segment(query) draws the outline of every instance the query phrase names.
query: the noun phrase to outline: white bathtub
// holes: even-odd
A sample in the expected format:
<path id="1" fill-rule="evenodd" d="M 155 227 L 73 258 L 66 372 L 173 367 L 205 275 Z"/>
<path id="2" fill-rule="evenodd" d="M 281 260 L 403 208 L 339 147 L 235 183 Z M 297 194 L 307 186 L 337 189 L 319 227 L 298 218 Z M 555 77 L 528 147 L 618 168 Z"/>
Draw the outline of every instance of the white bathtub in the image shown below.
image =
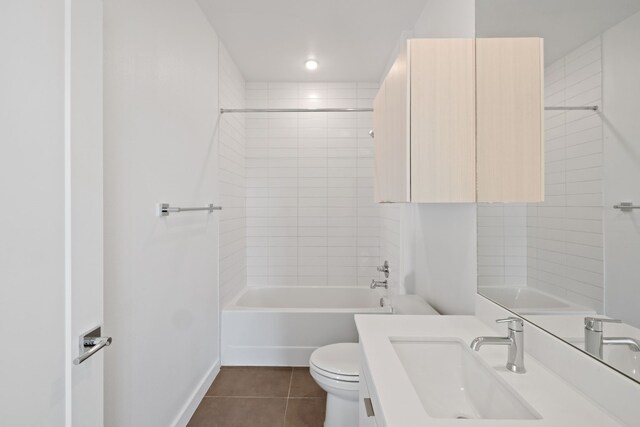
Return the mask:
<path id="1" fill-rule="evenodd" d="M 483 296 L 508 309 L 521 315 L 550 314 L 560 315 L 565 314 L 575 314 L 587 315 L 596 314 L 593 309 L 578 305 L 542 291 L 535 288 L 527 287 L 515 287 L 485 286 L 478 288 L 478 292 Z"/>
<path id="2" fill-rule="evenodd" d="M 309 355 L 318 347 L 337 342 L 356 342 L 358 337 L 353 315 L 362 313 L 385 314 L 391 313 L 391 309 L 384 299 L 381 307 L 382 296 L 379 291 L 361 287 L 248 287 L 222 310 L 222 365 L 257 366 L 308 366 Z"/>

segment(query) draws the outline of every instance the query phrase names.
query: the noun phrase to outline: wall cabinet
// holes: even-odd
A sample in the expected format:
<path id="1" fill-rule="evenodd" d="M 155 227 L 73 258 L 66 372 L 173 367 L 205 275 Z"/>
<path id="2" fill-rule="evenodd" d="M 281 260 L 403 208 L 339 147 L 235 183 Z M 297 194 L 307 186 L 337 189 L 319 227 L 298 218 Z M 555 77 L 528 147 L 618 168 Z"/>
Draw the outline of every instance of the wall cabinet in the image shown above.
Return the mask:
<path id="1" fill-rule="evenodd" d="M 386 77 L 374 101 L 375 188 L 377 202 L 456 203 L 493 202 L 535 202 L 543 200 L 543 59 L 542 40 L 538 38 L 505 38 L 501 39 L 412 39 L 408 41 Z"/>

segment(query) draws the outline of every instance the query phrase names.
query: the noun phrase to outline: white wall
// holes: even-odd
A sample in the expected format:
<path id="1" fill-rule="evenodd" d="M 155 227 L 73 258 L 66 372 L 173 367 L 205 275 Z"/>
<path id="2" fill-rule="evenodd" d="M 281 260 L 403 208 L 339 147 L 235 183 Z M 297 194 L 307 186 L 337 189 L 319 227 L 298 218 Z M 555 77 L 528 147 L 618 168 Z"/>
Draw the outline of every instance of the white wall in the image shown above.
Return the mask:
<path id="1" fill-rule="evenodd" d="M 605 214 L 604 218 L 605 240 L 605 311 L 608 316 L 620 318 L 632 325 L 640 328 L 640 311 L 637 306 L 640 299 L 640 287 L 637 282 L 640 275 L 640 228 L 637 210 L 632 213 L 623 213 L 610 207 L 622 201 L 632 201 L 636 204 L 640 203 L 640 128 L 638 100 L 640 96 L 640 81 L 638 75 L 640 68 L 640 12 L 604 33 L 603 38 L 603 109 L 605 140 L 604 149 L 605 166 L 604 173 Z"/>
<path id="2" fill-rule="evenodd" d="M 220 214 L 220 303 L 222 307 L 243 289 L 246 284 L 246 204 L 245 131 L 246 123 L 244 114 L 226 114 L 219 118 L 219 160 L 220 204 L 224 207 Z M 243 108 L 245 104 L 245 80 L 226 49 L 221 42 L 219 52 L 220 106 L 224 108 Z"/>
<path id="3" fill-rule="evenodd" d="M 0 269 L 2 280 L 0 287 L 0 333 L 3 343 L 0 355 L 0 424 L 14 426 L 30 426 L 63 425 L 65 421 L 65 365 L 69 362 L 65 356 L 65 281 L 64 258 L 65 232 L 64 96 L 65 46 L 64 21 L 65 1 L 40 0 L 27 2 L 5 1 L 0 3 L 0 50 L 3 54 L 0 70 L 0 192 L 5 209 L 0 209 Z"/>
<path id="4" fill-rule="evenodd" d="M 413 32 L 413 37 L 427 37 L 448 38 L 475 37 L 475 6 L 476 0 L 427 0 L 425 6 L 414 27 Z"/>
<path id="5" fill-rule="evenodd" d="M 379 206 L 373 202 L 373 143 L 368 133 L 372 126 L 372 113 L 255 113 L 246 116 L 247 215 L 247 279 L 250 286 L 306 285 L 365 286 L 379 276 L 375 268 L 379 261 Z M 377 88 L 377 83 L 282 83 L 250 82 L 246 86 L 247 108 L 269 108 L 370 107 Z"/>
<path id="6" fill-rule="evenodd" d="M 415 219 L 414 228 L 410 232 L 414 239 L 414 269 L 413 276 L 415 293 L 423 297 L 437 310 L 442 314 L 474 314 L 477 283 L 476 205 L 423 204 L 415 206 Z"/>
<path id="7" fill-rule="evenodd" d="M 105 333 L 113 337 L 113 344 L 105 354 L 106 376 L 106 426 L 127 427 L 184 425 L 200 396 L 213 377 L 219 357 L 218 256 L 218 213 L 181 213 L 161 218 L 155 213 L 156 203 L 167 202 L 177 206 L 196 206 L 219 203 L 217 180 L 218 38 L 195 1 L 111 0 L 104 3 L 105 43 L 104 74 L 105 281 Z"/>

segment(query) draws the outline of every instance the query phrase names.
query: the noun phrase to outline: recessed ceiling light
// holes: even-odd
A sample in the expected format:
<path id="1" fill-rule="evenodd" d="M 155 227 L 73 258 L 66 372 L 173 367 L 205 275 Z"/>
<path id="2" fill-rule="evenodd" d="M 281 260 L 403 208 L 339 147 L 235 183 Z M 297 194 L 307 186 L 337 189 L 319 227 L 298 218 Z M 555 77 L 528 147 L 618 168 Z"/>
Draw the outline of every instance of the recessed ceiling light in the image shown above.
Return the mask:
<path id="1" fill-rule="evenodd" d="M 318 61 L 314 59 L 307 59 L 309 60 L 305 61 L 305 68 L 308 70 L 312 71 L 317 69 L 318 67 Z"/>

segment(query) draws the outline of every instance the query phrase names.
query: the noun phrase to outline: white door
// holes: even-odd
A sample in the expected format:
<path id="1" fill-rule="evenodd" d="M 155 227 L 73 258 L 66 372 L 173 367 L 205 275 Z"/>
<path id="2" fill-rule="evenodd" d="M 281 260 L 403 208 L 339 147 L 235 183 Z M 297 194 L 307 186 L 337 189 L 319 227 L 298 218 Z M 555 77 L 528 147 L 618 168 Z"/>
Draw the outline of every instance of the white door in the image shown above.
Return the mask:
<path id="1" fill-rule="evenodd" d="M 79 335 L 102 322 L 102 0 L 3 0 L 0 4 L 0 187 L 0 400 L 0 424 L 14 427 L 103 426 L 103 355 L 104 349 L 77 366 L 72 361 L 80 354 Z"/>
<path id="2" fill-rule="evenodd" d="M 65 182 L 66 204 L 65 208 L 66 234 L 65 256 L 66 260 L 66 324 L 68 365 L 66 402 L 67 426 L 103 426 L 104 351 L 109 351 L 107 337 L 94 339 L 91 346 L 81 346 L 80 337 L 88 331 L 99 337 L 105 335 L 95 333 L 95 328 L 103 326 L 103 138 L 102 121 L 103 99 L 102 95 L 103 79 L 102 75 L 103 45 L 102 0 L 66 0 L 66 99 Z"/>

